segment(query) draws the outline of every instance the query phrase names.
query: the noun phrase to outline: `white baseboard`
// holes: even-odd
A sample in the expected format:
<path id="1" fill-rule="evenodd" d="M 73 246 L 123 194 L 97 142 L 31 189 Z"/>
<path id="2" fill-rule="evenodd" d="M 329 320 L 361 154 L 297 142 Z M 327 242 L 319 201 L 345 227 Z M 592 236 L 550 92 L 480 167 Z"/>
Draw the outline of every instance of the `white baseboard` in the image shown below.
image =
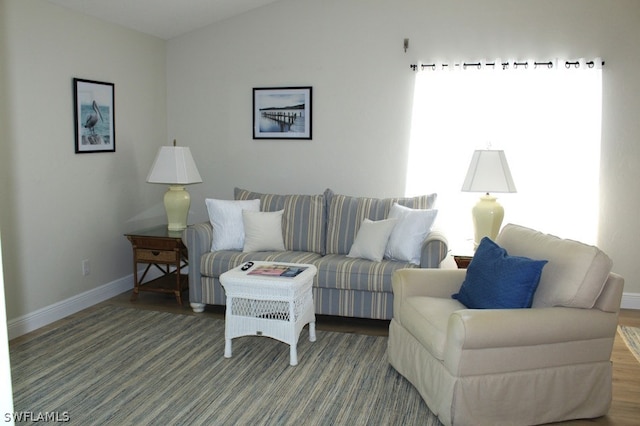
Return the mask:
<path id="1" fill-rule="evenodd" d="M 626 309 L 636 309 L 640 310 L 640 293 L 624 293 L 622 299 L 621 308 Z"/>
<path id="2" fill-rule="evenodd" d="M 59 320 L 103 301 L 107 300 L 133 288 L 133 274 L 130 275 L 67 299 L 56 303 L 23 316 L 7 322 L 8 336 L 10 340 Z"/>

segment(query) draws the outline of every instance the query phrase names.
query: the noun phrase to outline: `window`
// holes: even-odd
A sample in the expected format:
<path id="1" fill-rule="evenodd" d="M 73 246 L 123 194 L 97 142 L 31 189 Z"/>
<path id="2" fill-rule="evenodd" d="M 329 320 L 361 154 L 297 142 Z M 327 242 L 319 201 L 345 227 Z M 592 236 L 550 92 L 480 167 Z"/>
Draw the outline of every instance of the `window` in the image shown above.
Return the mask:
<path id="1" fill-rule="evenodd" d="M 495 66 L 454 66 L 429 68 L 416 74 L 413 116 L 406 185 L 406 195 L 437 191 L 438 225 L 445 230 L 453 249 L 473 240 L 472 208 L 482 194 L 460 192 L 474 149 L 504 149 L 517 189 L 515 194 L 494 194 L 506 210 L 503 225 L 510 222 L 591 244 L 596 244 L 598 226 L 601 117 L 601 69 L 599 61 L 590 66 L 582 61 L 566 67 L 563 61 L 552 66 L 511 66 L 504 70 L 497 60 Z"/>

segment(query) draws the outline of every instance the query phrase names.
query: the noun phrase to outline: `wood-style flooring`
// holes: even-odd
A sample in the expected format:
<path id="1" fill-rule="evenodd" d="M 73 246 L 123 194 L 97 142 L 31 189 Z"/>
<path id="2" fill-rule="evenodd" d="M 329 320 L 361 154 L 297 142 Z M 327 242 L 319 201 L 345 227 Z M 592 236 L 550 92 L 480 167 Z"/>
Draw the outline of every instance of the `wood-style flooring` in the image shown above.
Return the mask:
<path id="1" fill-rule="evenodd" d="M 613 366 L 613 399 L 611 408 L 606 416 L 595 419 L 563 422 L 562 425 L 640 425 L 640 364 L 629 350 L 618 333 L 615 340 L 612 356 Z M 154 310 L 191 315 L 209 315 L 217 318 L 224 319 L 224 308 L 207 306 L 204 313 L 195 314 L 185 302 L 183 306 L 178 306 L 174 298 L 167 295 L 145 292 L 140 294 L 135 302 L 130 302 L 130 292 L 126 292 L 95 306 L 112 305 L 133 307 L 139 309 Z M 316 316 L 316 329 L 321 330 L 387 336 L 389 321 L 330 317 L 326 316 Z M 619 324 L 640 328 L 640 310 L 621 310 Z M 49 328 L 57 326 L 60 322 L 51 325 L 16 339 L 28 339 Z M 59 321 L 68 321 L 83 313 L 79 313 Z M 185 292 L 182 300 L 188 300 L 188 296 Z"/>

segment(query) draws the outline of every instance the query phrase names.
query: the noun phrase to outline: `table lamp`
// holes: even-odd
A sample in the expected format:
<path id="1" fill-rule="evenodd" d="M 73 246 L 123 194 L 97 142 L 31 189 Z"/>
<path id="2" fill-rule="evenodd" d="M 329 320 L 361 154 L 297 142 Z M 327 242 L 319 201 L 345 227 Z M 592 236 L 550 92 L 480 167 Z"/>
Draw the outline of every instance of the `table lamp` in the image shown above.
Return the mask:
<path id="1" fill-rule="evenodd" d="M 147 182 L 154 183 L 168 184 L 169 188 L 164 197 L 164 201 L 168 222 L 168 231 L 181 231 L 185 229 L 190 205 L 190 196 L 184 187 L 185 185 L 203 182 L 201 178 L 189 148 L 187 147 L 176 146 L 176 140 L 172 146 L 162 146 L 158 152 L 152 167 L 147 178 Z"/>
<path id="2" fill-rule="evenodd" d="M 500 150 L 475 150 L 467 174 L 462 187 L 463 192 L 485 192 L 472 210 L 474 229 L 474 250 L 478 246 L 482 238 L 486 236 L 495 240 L 499 232 L 504 215 L 504 208 L 496 201 L 496 197 L 489 194 L 492 192 L 515 193 L 516 189 L 509 168 L 504 151 Z"/>

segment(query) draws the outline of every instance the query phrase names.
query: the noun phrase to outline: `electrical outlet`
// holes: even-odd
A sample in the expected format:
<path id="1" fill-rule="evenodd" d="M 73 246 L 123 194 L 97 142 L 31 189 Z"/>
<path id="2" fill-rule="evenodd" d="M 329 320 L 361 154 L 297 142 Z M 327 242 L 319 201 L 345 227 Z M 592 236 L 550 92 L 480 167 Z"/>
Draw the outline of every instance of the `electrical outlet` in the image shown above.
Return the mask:
<path id="1" fill-rule="evenodd" d="M 86 259 L 82 261 L 82 274 L 83 276 L 87 276 L 90 275 L 90 263 L 89 259 Z"/>

